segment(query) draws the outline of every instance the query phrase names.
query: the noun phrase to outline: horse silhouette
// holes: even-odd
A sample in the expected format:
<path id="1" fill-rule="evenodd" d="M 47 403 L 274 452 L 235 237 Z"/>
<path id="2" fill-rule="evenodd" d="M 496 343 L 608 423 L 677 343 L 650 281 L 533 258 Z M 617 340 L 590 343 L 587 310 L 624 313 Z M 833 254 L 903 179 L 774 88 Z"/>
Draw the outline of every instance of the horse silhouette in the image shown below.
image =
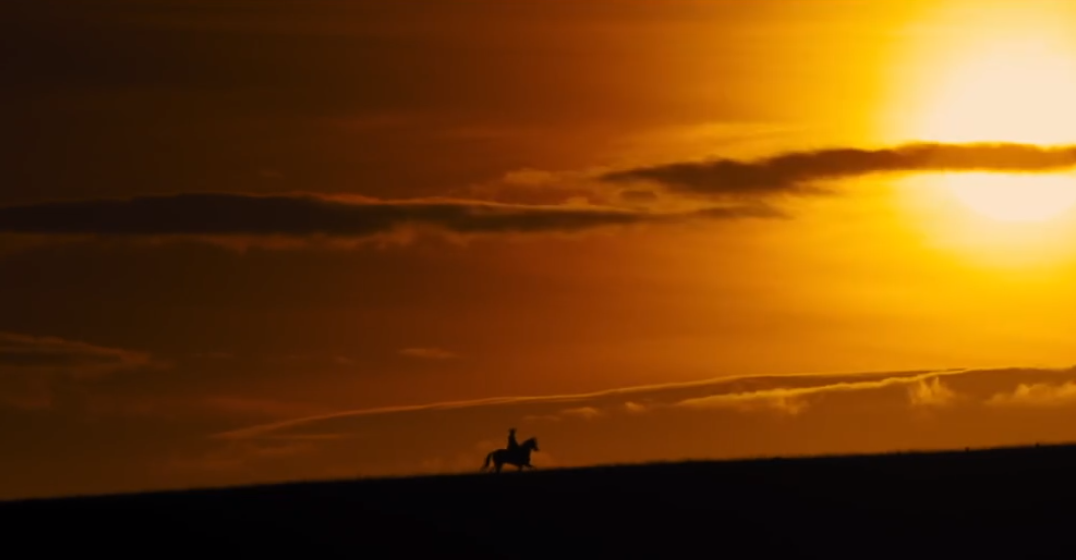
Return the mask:
<path id="1" fill-rule="evenodd" d="M 505 464 L 509 464 L 517 466 L 519 471 L 522 471 L 524 467 L 535 468 L 530 462 L 530 455 L 532 451 L 539 451 L 536 437 L 533 437 L 519 444 L 518 450 L 500 449 L 491 452 L 487 455 L 481 471 L 488 470 L 492 461 L 494 470 L 499 473 Z"/>

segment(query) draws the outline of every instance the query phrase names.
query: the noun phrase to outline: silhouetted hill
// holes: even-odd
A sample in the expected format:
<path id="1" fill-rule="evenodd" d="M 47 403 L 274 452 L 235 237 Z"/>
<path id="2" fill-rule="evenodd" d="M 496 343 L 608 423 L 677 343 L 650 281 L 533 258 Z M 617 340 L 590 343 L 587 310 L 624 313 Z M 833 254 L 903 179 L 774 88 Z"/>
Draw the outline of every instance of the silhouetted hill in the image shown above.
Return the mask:
<path id="1" fill-rule="evenodd" d="M 398 479 L 315 483 L 1 503 L 6 549 L 29 545 L 35 555 L 103 552 L 110 556 L 147 558 L 175 554 L 287 554 L 290 558 L 347 557 L 359 558 L 446 557 L 491 558 L 599 558 L 697 556 L 720 558 L 773 557 L 792 554 L 827 558 L 930 557 L 1071 557 L 1076 547 L 1072 534 L 1076 528 L 1076 446 L 723 462 L 694 462 Z"/>

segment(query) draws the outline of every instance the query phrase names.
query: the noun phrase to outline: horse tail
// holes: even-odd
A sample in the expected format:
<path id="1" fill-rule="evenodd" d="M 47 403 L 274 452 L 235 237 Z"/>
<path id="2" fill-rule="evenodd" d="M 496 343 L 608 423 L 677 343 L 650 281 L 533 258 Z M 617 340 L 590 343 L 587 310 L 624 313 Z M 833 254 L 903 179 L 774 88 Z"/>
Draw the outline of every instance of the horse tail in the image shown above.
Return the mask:
<path id="1" fill-rule="evenodd" d="M 495 452 L 491 452 L 486 456 L 485 461 L 481 469 L 482 471 L 486 470 L 489 466 L 493 456 Z"/>

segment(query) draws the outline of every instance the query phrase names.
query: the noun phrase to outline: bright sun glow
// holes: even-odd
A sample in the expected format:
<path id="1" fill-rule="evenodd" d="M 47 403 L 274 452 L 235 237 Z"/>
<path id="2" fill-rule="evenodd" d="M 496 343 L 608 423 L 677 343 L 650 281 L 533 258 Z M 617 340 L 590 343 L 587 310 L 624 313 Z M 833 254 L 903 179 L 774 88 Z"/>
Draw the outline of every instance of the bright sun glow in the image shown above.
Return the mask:
<path id="1" fill-rule="evenodd" d="M 1076 205 L 1076 177 L 1070 174 L 1030 175 L 1017 175 L 976 173 L 943 176 L 939 179 L 944 185 L 964 206 L 985 217 L 1000 221 L 1013 222 L 1033 222 L 1044 221 L 1065 213 Z"/>
<path id="2" fill-rule="evenodd" d="M 1057 12 L 1059 4 L 1013 2 L 1004 6 L 1007 11 L 988 14 L 972 11 L 957 16 L 963 34 L 955 33 L 942 42 L 932 42 L 915 56 L 916 77 L 901 76 L 912 83 L 919 102 L 910 112 L 896 117 L 905 119 L 897 127 L 905 138 L 944 142 L 1014 142 L 1040 144 L 1067 144 L 1076 139 L 1076 48 L 1068 38 L 1072 30 L 1059 27 L 1066 20 L 1066 12 Z M 1004 222 L 1041 222 L 1055 218 L 1076 207 L 1076 173 L 1041 174 L 954 173 L 934 176 L 931 180 L 967 209 L 982 217 Z"/>
<path id="3" fill-rule="evenodd" d="M 952 142 L 970 142 L 990 140 L 1044 144 L 1057 144 L 1071 139 L 1076 127 L 1071 108 L 1076 96 L 1076 67 L 1072 58 L 1045 42 L 1031 40 L 996 43 L 948 72 L 939 86 L 936 100 L 921 120 L 924 139 Z M 942 178 L 945 187 L 968 208 L 986 217 L 1004 221 L 1041 221 L 1056 217 L 1076 206 L 1076 176 L 1069 174 L 1034 175 L 983 174 L 951 174 Z"/>
<path id="4" fill-rule="evenodd" d="M 943 71 L 935 88 L 934 99 L 920 120 L 919 133 L 927 139 L 951 142 L 970 142 L 988 140 L 1046 144 L 1061 143 L 1073 139 L 1072 103 L 1076 98 L 1076 62 L 1068 52 L 1043 40 L 1028 38 L 1023 40 L 1000 41 L 975 49 L 962 61 Z"/>

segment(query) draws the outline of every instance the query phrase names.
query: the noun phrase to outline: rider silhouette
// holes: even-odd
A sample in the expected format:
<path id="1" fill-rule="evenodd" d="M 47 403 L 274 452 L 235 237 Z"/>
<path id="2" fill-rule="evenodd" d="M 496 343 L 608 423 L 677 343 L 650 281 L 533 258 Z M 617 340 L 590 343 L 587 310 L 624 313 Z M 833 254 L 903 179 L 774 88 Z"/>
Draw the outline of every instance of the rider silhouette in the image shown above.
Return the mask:
<path id="1" fill-rule="evenodd" d="M 507 450 L 511 452 L 514 452 L 518 450 L 519 446 L 518 442 L 516 440 L 515 435 L 516 429 L 512 427 L 509 431 L 508 439 Z"/>

